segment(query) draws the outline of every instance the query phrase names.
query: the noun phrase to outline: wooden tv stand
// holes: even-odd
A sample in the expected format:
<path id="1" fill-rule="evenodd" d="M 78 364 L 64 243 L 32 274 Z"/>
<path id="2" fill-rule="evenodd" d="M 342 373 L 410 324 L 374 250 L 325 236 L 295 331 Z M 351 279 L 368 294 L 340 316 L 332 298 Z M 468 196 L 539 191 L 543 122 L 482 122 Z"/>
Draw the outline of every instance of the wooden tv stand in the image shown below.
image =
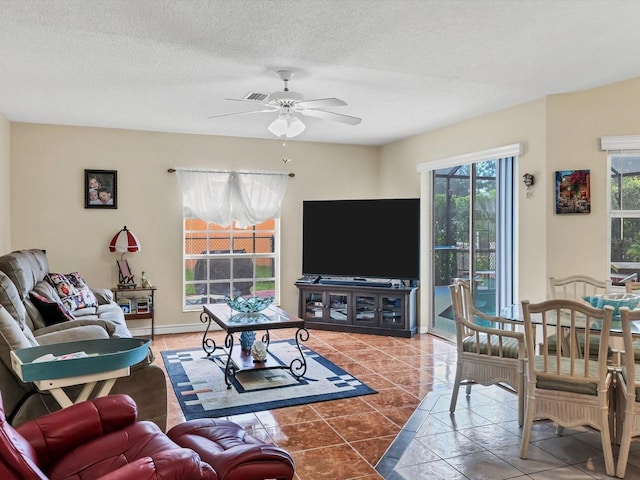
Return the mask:
<path id="1" fill-rule="evenodd" d="M 411 338 L 417 331 L 417 287 L 387 287 L 296 283 L 299 299 L 298 316 L 305 320 L 306 328 L 357 333 L 362 333 Z"/>

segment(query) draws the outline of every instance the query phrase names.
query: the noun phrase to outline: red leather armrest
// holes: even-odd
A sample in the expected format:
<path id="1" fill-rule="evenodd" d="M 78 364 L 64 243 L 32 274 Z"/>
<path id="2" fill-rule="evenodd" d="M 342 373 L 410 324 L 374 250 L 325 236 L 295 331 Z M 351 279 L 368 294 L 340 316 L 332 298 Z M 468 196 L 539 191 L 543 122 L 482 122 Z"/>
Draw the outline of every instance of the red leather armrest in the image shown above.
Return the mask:
<path id="1" fill-rule="evenodd" d="M 178 449 L 167 450 L 152 456 L 139 459 L 106 475 L 100 477 L 100 480 L 154 480 L 158 479 L 167 480 L 219 480 L 216 472 L 207 464 L 201 461 L 197 453 L 189 449 L 182 448 Z"/>
<path id="2" fill-rule="evenodd" d="M 182 447 L 189 448 L 199 453 L 202 460 L 212 466 L 220 479 L 229 480 L 242 480 L 248 478 L 258 478 L 268 472 L 267 478 L 282 478 L 293 479 L 295 468 L 294 460 L 288 452 L 278 447 L 266 444 L 260 440 L 245 433 L 241 426 L 230 421 L 219 419 L 196 419 L 175 426 L 167 432 L 167 436 Z"/>
<path id="3" fill-rule="evenodd" d="M 45 468 L 59 458 L 80 445 L 110 432 L 119 430 L 135 421 L 137 412 L 136 404 L 128 395 L 118 394 L 82 402 L 22 424 L 16 429 L 34 448 L 41 466 Z"/>

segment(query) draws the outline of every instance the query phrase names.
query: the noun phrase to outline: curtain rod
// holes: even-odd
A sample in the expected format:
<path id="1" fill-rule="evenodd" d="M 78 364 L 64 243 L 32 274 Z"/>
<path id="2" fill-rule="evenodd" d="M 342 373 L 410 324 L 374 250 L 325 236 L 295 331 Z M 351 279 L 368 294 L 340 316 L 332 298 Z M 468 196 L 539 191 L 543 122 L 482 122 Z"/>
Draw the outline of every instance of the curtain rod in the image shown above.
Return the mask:
<path id="1" fill-rule="evenodd" d="M 187 169 L 180 169 L 170 168 L 166 171 L 169 173 L 174 173 L 179 170 L 179 171 L 192 172 L 215 173 L 231 173 L 227 170 L 209 170 Z M 289 173 L 267 172 L 254 172 L 248 171 L 246 172 L 238 172 L 241 173 L 253 174 L 272 175 L 287 175 L 290 177 L 295 177 L 295 174 L 291 172 Z"/>

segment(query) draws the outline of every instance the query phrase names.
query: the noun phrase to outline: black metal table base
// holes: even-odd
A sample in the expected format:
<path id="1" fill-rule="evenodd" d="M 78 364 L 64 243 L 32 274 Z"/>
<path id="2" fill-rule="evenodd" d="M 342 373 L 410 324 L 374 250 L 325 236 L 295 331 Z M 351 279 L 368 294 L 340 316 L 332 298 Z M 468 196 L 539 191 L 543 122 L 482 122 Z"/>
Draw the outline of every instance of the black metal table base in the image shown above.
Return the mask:
<path id="1" fill-rule="evenodd" d="M 208 337 L 212 319 L 206 312 L 202 312 L 200 316 L 200 321 L 207 324 L 202 340 L 202 347 L 208 358 L 218 349 L 224 350 L 227 356 L 225 368 L 225 382 L 229 390 L 231 388 L 233 380 L 238 372 L 249 370 L 276 369 L 275 368 L 288 370 L 295 379 L 299 381 L 305 374 L 307 369 L 307 363 L 301 347 L 301 342 L 307 341 L 309 337 L 308 330 L 303 327 L 297 328 L 295 336 L 296 346 L 300 356 L 295 358 L 287 365 L 275 364 L 277 365 L 269 365 L 265 362 L 254 362 L 254 368 L 239 368 L 232 359 L 233 352 L 235 345 L 233 332 L 227 332 L 224 343 L 224 347 L 217 345 L 214 339 Z M 266 330 L 262 337 L 262 341 L 265 345 L 268 354 L 270 339 L 269 330 Z"/>

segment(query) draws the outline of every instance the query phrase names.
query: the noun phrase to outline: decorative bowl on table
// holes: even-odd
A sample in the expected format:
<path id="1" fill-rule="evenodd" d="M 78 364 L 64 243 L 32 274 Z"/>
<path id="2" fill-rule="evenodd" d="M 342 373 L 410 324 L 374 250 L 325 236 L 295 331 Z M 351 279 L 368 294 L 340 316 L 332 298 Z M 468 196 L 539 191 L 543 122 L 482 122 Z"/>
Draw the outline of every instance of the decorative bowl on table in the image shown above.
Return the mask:
<path id="1" fill-rule="evenodd" d="M 239 312 L 241 313 L 236 313 L 229 318 L 229 323 L 235 325 L 252 324 L 265 323 L 271 321 L 270 317 L 262 313 L 258 312 Z"/>
<path id="2" fill-rule="evenodd" d="M 619 314 L 619 309 L 622 307 L 626 307 L 632 310 L 636 309 L 640 301 L 640 297 L 639 295 L 624 293 L 618 294 L 609 294 L 589 296 L 584 296 L 583 299 L 593 307 L 598 308 L 602 308 L 606 306 L 612 306 L 614 309 L 614 316 Z"/>
<path id="3" fill-rule="evenodd" d="M 273 301 L 275 297 L 258 297 L 254 296 L 246 298 L 241 296 L 237 296 L 232 299 L 229 297 L 225 297 L 224 300 L 229 307 L 236 311 L 244 313 L 254 313 L 259 312 L 267 308 Z"/>

